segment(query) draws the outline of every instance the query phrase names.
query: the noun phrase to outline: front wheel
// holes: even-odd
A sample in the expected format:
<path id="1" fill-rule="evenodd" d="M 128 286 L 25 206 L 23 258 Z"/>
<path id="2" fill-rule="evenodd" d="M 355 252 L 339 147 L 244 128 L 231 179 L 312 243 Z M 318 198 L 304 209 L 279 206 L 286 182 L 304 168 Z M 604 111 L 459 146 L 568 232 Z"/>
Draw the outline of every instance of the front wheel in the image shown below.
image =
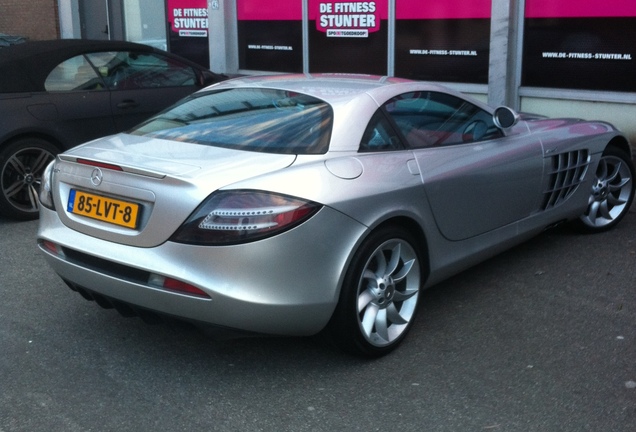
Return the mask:
<path id="1" fill-rule="evenodd" d="M 404 230 L 398 227 L 389 227 L 372 233 L 364 242 L 355 255 L 345 277 L 338 306 L 327 328 L 328 334 L 344 350 L 352 353 L 369 357 L 377 357 L 387 354 L 396 348 L 406 335 L 412 324 L 416 313 L 422 281 L 421 259 L 417 249 L 412 243 L 411 236 Z"/>
<path id="2" fill-rule="evenodd" d="M 576 222 L 576 226 L 581 230 L 592 233 L 605 231 L 614 227 L 625 215 L 629 211 L 634 195 L 634 178 L 635 174 L 634 165 L 630 155 L 614 147 L 609 147 L 603 154 L 598 165 L 595 178 L 590 193 L 587 210 Z"/>
<path id="3" fill-rule="evenodd" d="M 37 138 L 24 138 L 10 144 L 0 150 L 0 214 L 17 219 L 28 220 L 37 218 L 39 213 L 39 201 L 38 194 L 43 172 L 46 167 L 54 158 L 59 151 L 57 147 L 47 141 Z"/>

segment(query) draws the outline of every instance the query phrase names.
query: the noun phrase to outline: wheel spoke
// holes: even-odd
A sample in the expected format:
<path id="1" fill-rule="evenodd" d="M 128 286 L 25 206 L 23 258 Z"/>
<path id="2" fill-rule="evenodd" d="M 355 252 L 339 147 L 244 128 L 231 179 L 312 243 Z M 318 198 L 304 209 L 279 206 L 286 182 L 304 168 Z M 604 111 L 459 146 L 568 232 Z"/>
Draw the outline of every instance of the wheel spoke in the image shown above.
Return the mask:
<path id="1" fill-rule="evenodd" d="M 609 186 L 609 190 L 612 191 L 617 191 L 622 190 L 623 187 L 631 181 L 631 179 L 629 178 L 624 178 L 617 184 L 610 184 Z"/>
<path id="2" fill-rule="evenodd" d="M 608 203 L 613 206 L 621 205 L 626 204 L 627 201 L 622 199 L 619 198 L 621 197 L 615 197 L 615 196 L 610 194 L 607 199 Z"/>
<path id="3" fill-rule="evenodd" d="M 405 318 L 401 316 L 394 303 L 392 303 L 386 310 L 388 319 L 394 324 L 407 324 L 408 322 Z"/>
<path id="4" fill-rule="evenodd" d="M 589 220 L 593 222 L 597 219 L 598 211 L 599 211 L 600 203 L 596 201 L 594 201 L 589 205 L 588 216 Z"/>
<path id="5" fill-rule="evenodd" d="M 393 278 L 394 282 L 397 283 L 403 280 L 408 274 L 413 266 L 413 265 L 415 261 L 413 258 L 412 260 L 405 262 L 399 272 L 394 275 Z"/>
<path id="6" fill-rule="evenodd" d="M 375 256 L 373 256 L 377 264 L 377 268 L 375 272 L 375 274 L 380 275 L 384 275 L 386 274 L 387 264 L 386 259 L 381 249 L 378 249 L 374 255 Z"/>
<path id="7" fill-rule="evenodd" d="M 35 174 L 38 174 L 45 169 L 51 158 L 49 152 L 41 151 L 37 156 L 34 161 L 31 167 L 31 171 Z"/>
<path id="8" fill-rule="evenodd" d="M 17 181 L 12 184 L 6 188 L 3 189 L 3 194 L 4 192 L 5 197 L 10 198 L 14 197 L 16 195 L 21 192 L 24 186 L 24 182 L 20 181 Z"/>
<path id="9" fill-rule="evenodd" d="M 375 284 L 377 284 L 377 277 L 375 273 L 369 269 L 366 269 L 363 274 L 362 277 L 363 279 L 367 279 Z"/>
<path id="10" fill-rule="evenodd" d="M 605 169 L 605 177 L 602 178 L 607 181 L 609 183 L 615 180 L 619 175 L 622 162 L 618 162 L 614 167 L 614 169 L 612 173 L 608 175 L 608 173 L 607 164 L 605 164 L 606 168 Z"/>
<path id="11" fill-rule="evenodd" d="M 367 289 L 361 293 L 358 297 L 357 307 L 359 312 L 363 311 L 367 306 L 375 297 L 371 291 L 370 289 Z"/>
<path id="12" fill-rule="evenodd" d="M 598 209 L 602 217 L 603 217 L 610 220 L 613 219 L 612 215 L 611 215 L 607 200 L 603 200 L 598 207 Z"/>
<path id="13" fill-rule="evenodd" d="M 16 156 L 18 155 L 14 155 L 8 160 L 8 164 L 12 166 L 19 175 L 23 176 L 27 174 L 27 171 L 21 160 Z"/>
<path id="14" fill-rule="evenodd" d="M 411 290 L 399 291 L 396 290 L 393 299 L 397 302 L 401 302 L 409 299 L 415 295 L 419 293 L 419 289 L 409 289 Z"/>
<path id="15" fill-rule="evenodd" d="M 29 201 L 31 205 L 31 210 L 35 211 L 39 210 L 39 203 L 38 192 L 36 188 L 32 185 L 27 186 L 27 187 L 29 194 Z"/>
<path id="16" fill-rule="evenodd" d="M 379 310 L 378 306 L 372 303 L 365 309 L 363 318 L 361 322 L 361 327 L 367 338 L 370 338 L 374 327 Z"/>
<path id="17" fill-rule="evenodd" d="M 398 243 L 391 251 L 391 257 L 387 267 L 385 271 L 384 275 L 390 275 L 394 273 L 397 268 L 399 264 L 401 256 L 401 244 Z"/>
<path id="18" fill-rule="evenodd" d="M 381 309 L 376 316 L 375 323 L 375 327 L 377 335 L 386 341 L 390 341 L 389 334 L 387 316 L 387 309 Z"/>

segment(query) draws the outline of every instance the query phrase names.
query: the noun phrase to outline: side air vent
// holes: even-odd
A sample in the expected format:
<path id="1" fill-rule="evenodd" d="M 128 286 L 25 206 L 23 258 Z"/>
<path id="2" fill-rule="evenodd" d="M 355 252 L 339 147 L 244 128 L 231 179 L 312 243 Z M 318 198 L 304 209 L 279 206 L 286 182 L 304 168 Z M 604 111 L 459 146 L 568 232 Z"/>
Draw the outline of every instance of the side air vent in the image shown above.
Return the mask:
<path id="1" fill-rule="evenodd" d="M 559 205 L 567 200 L 575 191 L 583 179 L 587 170 L 590 160 L 587 150 L 581 150 L 579 151 L 568 152 L 552 156 L 549 189 L 544 192 L 544 198 L 543 209 L 546 210 Z"/>

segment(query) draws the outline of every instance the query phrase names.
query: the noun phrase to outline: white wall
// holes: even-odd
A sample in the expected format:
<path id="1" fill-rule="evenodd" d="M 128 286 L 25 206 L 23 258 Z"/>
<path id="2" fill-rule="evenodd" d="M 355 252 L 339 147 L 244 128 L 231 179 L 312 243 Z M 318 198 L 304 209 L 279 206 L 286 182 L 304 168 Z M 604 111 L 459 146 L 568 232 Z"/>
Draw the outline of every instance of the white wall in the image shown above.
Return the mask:
<path id="1" fill-rule="evenodd" d="M 580 118 L 588 120 L 602 120 L 611 123 L 627 135 L 633 148 L 636 149 L 636 104 L 577 100 L 539 98 L 529 97 L 522 97 L 520 111 L 545 115 L 551 117 L 571 117 Z"/>

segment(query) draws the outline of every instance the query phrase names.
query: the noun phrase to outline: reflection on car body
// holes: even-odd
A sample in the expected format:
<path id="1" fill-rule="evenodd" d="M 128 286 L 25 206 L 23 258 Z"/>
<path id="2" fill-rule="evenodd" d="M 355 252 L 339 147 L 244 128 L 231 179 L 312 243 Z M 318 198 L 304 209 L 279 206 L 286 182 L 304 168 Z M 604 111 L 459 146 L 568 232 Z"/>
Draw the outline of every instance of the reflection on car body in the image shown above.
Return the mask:
<path id="1" fill-rule="evenodd" d="M 569 221 L 583 231 L 600 232 L 617 225 L 628 210 L 634 195 L 634 168 L 627 139 L 609 123 L 520 115 L 505 107 L 494 109 L 441 86 L 395 78 L 329 74 L 242 78 L 221 83 L 198 92 L 126 133 L 87 143 L 59 155 L 45 172 L 40 198 L 42 203 L 38 243 L 48 263 L 72 289 L 103 306 L 148 319 L 160 316 L 178 317 L 202 325 L 255 334 L 310 335 L 323 332 L 344 349 L 370 357 L 389 353 L 404 339 L 416 315 L 421 290 L 561 222 Z M 96 174 L 102 182 L 90 181 Z"/>

